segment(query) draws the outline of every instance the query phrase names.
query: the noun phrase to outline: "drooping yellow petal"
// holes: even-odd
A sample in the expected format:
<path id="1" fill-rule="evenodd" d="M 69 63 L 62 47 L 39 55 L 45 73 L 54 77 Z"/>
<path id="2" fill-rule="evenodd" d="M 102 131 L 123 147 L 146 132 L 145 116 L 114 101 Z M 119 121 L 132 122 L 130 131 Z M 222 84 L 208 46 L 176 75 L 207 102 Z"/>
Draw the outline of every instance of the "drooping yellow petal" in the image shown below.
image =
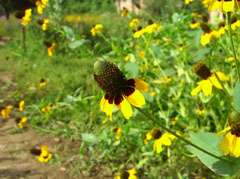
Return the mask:
<path id="1" fill-rule="evenodd" d="M 117 105 L 118 109 L 122 112 L 125 118 L 128 119 L 132 116 L 132 108 L 130 104 L 124 96 L 123 95 L 123 100 L 120 102 L 121 103 Z"/>
<path id="2" fill-rule="evenodd" d="M 162 144 L 166 146 L 170 146 L 172 143 L 170 139 L 168 137 L 166 133 L 165 133 L 161 136 L 160 140 L 161 139 Z"/>
<path id="3" fill-rule="evenodd" d="M 210 80 L 208 78 L 207 80 L 203 80 L 201 81 L 202 85 L 202 89 L 203 93 L 207 96 L 210 96 L 212 93 L 212 86 L 213 86 Z"/>
<path id="4" fill-rule="evenodd" d="M 139 79 L 135 79 L 134 77 L 135 84 L 134 84 L 136 89 L 137 89 L 145 93 L 149 93 L 150 92 L 150 88 L 149 84 L 148 84 L 144 81 Z"/>
<path id="5" fill-rule="evenodd" d="M 163 148 L 162 150 L 162 141 L 160 139 L 162 138 L 155 140 L 153 146 L 153 150 L 157 152 L 158 153 L 162 152 Z"/>
<path id="6" fill-rule="evenodd" d="M 111 117 L 114 105 L 113 102 L 111 105 L 107 99 L 105 99 L 105 96 L 103 96 L 100 102 L 100 108 L 103 112 L 107 113 L 105 114 Z"/>
<path id="7" fill-rule="evenodd" d="M 131 95 L 127 96 L 126 97 L 129 102 L 133 105 L 137 107 L 140 107 L 145 104 L 145 99 L 143 95 L 136 89 L 135 89 L 133 93 Z"/>
<path id="8" fill-rule="evenodd" d="M 232 12 L 234 9 L 234 3 L 235 5 L 234 0 L 226 1 L 227 0 L 222 0 L 222 8 L 224 12 Z"/>
<path id="9" fill-rule="evenodd" d="M 230 150 L 231 149 L 230 155 L 231 153 L 231 156 L 238 157 L 240 156 L 240 149 L 239 151 L 240 147 L 240 137 L 234 136 L 232 142 Z"/>
<path id="10" fill-rule="evenodd" d="M 224 155 L 228 155 L 230 152 L 230 147 L 229 149 L 230 143 L 231 139 L 232 141 L 232 136 L 230 131 L 228 134 L 226 134 L 221 142 L 220 147 L 220 151 L 225 153 L 224 154 Z"/>
<path id="11" fill-rule="evenodd" d="M 221 81 L 225 81 L 223 82 L 229 81 L 229 78 L 222 72 L 215 72 L 215 73 Z"/>
<path id="12" fill-rule="evenodd" d="M 222 89 L 222 86 L 218 80 L 215 75 L 212 75 L 209 79 L 214 86 L 219 89 Z"/>
<path id="13" fill-rule="evenodd" d="M 196 95 L 202 90 L 202 86 L 199 84 L 198 86 L 191 91 L 191 95 L 194 96 Z"/>
<path id="14" fill-rule="evenodd" d="M 218 0 L 215 0 L 211 1 L 211 3 L 209 7 L 210 12 L 211 11 L 214 11 L 218 9 L 220 6 L 221 2 L 217 1 Z"/>

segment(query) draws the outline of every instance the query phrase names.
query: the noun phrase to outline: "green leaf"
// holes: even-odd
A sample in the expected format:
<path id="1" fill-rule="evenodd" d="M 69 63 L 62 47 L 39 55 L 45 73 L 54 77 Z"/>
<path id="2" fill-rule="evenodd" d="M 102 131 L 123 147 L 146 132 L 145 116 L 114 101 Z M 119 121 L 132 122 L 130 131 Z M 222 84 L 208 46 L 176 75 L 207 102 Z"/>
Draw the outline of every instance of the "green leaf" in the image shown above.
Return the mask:
<path id="1" fill-rule="evenodd" d="M 202 60 L 209 55 L 210 51 L 210 49 L 208 48 L 203 48 L 199 49 L 196 53 L 198 55 L 194 58 L 194 62 L 192 63 L 196 63 Z"/>
<path id="2" fill-rule="evenodd" d="M 136 62 L 135 62 L 131 63 L 133 62 L 129 62 L 125 64 L 125 70 L 128 72 L 130 77 L 136 77 L 137 73 L 138 75 L 139 69 L 139 64 Z"/>
<path id="3" fill-rule="evenodd" d="M 234 104 L 238 112 L 240 113 L 240 82 L 239 80 L 236 84 L 235 89 L 234 87 L 234 91 L 233 98 Z"/>
<path id="4" fill-rule="evenodd" d="M 68 139 L 69 137 L 70 139 L 71 135 L 70 129 L 67 124 L 65 124 L 66 135 Z"/>
<path id="5" fill-rule="evenodd" d="M 83 133 L 82 135 L 81 133 L 82 141 L 88 143 L 90 145 L 95 145 L 99 143 L 99 142 L 98 138 L 94 135 L 89 133 Z"/>
<path id="6" fill-rule="evenodd" d="M 79 40 L 77 41 L 76 41 L 69 43 L 69 48 L 74 49 L 75 49 L 83 45 L 85 41 L 86 40 Z"/>
<path id="7" fill-rule="evenodd" d="M 67 40 L 68 39 L 70 39 L 74 38 L 74 33 L 72 29 L 70 27 L 64 26 L 63 29 L 66 35 Z"/>
<path id="8" fill-rule="evenodd" d="M 217 137 L 215 133 L 201 132 L 203 133 L 194 134 L 190 134 L 191 142 L 198 146 L 215 155 L 229 160 L 236 163 L 231 163 L 224 160 L 221 160 L 211 156 L 189 145 L 188 144 L 187 148 L 189 151 L 197 156 L 201 162 L 205 165 L 211 170 L 216 173 L 223 176 L 231 176 L 235 174 L 238 171 L 239 167 L 239 159 L 237 159 L 230 157 L 224 157 L 224 154 L 219 150 L 219 146 L 222 139 L 222 137 Z"/>

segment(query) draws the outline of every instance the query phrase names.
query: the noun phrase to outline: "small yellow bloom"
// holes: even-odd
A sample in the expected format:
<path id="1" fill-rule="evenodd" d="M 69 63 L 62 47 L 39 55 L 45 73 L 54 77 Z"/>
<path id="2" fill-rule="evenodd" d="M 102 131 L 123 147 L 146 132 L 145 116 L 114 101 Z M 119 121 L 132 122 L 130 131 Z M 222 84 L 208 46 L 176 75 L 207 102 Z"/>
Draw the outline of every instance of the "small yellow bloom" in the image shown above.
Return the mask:
<path id="1" fill-rule="evenodd" d="M 144 58 L 143 57 L 145 56 L 145 52 L 144 51 L 140 51 L 139 53 L 140 57 Z"/>
<path id="2" fill-rule="evenodd" d="M 127 8 L 124 7 L 122 13 L 121 12 L 121 17 L 125 17 L 129 12 Z"/>
<path id="3" fill-rule="evenodd" d="M 202 5 L 206 8 L 208 8 L 211 0 L 202 0 Z"/>
<path id="4" fill-rule="evenodd" d="M 50 47 L 49 46 L 47 50 L 48 52 L 48 56 L 51 56 L 49 57 L 53 56 L 53 51 L 56 45 L 56 43 L 52 43 Z"/>
<path id="5" fill-rule="evenodd" d="M 3 119 L 5 119 L 9 118 L 9 116 L 12 110 L 13 106 L 12 105 L 8 105 L 8 106 L 1 110 L 1 114 Z"/>
<path id="6" fill-rule="evenodd" d="M 182 44 L 180 44 L 178 49 L 179 49 L 180 52 L 182 52 L 186 47 Z"/>
<path id="7" fill-rule="evenodd" d="M 200 25 L 200 23 L 199 22 L 195 22 L 190 24 L 189 23 L 189 27 L 192 29 L 195 29 L 199 27 Z"/>
<path id="8" fill-rule="evenodd" d="M 152 91 L 151 94 L 151 96 L 154 96 L 158 93 L 156 91 Z"/>
<path id="9" fill-rule="evenodd" d="M 50 20 L 48 19 L 44 19 L 42 26 L 42 30 L 45 31 L 46 31 L 50 22 Z"/>
<path id="10" fill-rule="evenodd" d="M 26 11 L 25 9 L 25 14 L 23 18 L 22 16 L 22 24 L 25 28 L 31 20 L 32 10 L 33 9 L 27 9 Z"/>
<path id="11" fill-rule="evenodd" d="M 188 5 L 189 3 L 195 1 L 193 0 L 185 0 L 185 4 Z"/>
<path id="12" fill-rule="evenodd" d="M 197 110 L 198 114 L 201 115 L 205 114 L 206 113 L 205 109 L 200 108 L 198 109 Z"/>
<path id="13" fill-rule="evenodd" d="M 126 63 L 128 60 L 129 62 L 130 57 L 128 54 L 125 58 Z"/>
<path id="14" fill-rule="evenodd" d="M 96 36 L 96 35 L 101 33 L 103 28 L 103 25 L 101 24 L 97 24 L 93 26 L 91 30 L 91 32 L 92 36 Z"/>
<path id="15" fill-rule="evenodd" d="M 153 150 L 157 152 L 158 153 L 162 152 L 162 145 L 169 146 L 171 146 L 172 142 L 170 141 L 175 138 L 175 136 L 169 133 L 162 133 L 159 129 L 155 128 L 153 128 L 152 131 L 146 134 L 146 140 L 156 139 L 155 140 L 153 146 Z"/>
<path id="16" fill-rule="evenodd" d="M 111 129 L 116 133 L 116 138 L 118 141 L 121 137 L 121 135 L 122 129 L 116 126 Z"/>
<path id="17" fill-rule="evenodd" d="M 144 28 L 139 27 L 137 31 L 135 32 L 134 32 L 133 36 L 134 38 L 138 38 L 146 32 L 146 29 Z"/>
<path id="18" fill-rule="evenodd" d="M 42 87 L 47 85 L 47 80 L 46 80 L 42 78 L 40 81 L 39 86 Z"/>
<path id="19" fill-rule="evenodd" d="M 82 34 L 81 36 L 84 40 L 85 38 L 86 40 L 87 36 L 86 34 Z"/>
<path id="20" fill-rule="evenodd" d="M 37 8 L 37 9 L 38 14 L 43 14 L 43 9 L 47 7 L 46 6 L 48 2 L 48 0 L 37 0 L 35 4 L 36 4 Z"/>
<path id="21" fill-rule="evenodd" d="M 16 120 L 15 120 L 19 128 L 21 128 L 21 129 L 25 127 L 28 119 L 26 118 L 28 117 L 24 117 L 22 118 L 16 118 Z"/>
<path id="22" fill-rule="evenodd" d="M 121 171 L 117 172 L 115 175 L 114 179 L 137 179 L 137 173 L 135 169 L 129 169 L 131 170 Z"/>
<path id="23" fill-rule="evenodd" d="M 41 148 L 39 149 L 35 149 L 35 148 L 30 150 L 31 153 L 38 156 L 37 158 L 39 162 L 44 163 L 48 162 L 52 157 L 52 154 L 48 152 L 48 147 L 46 146 L 41 146 Z"/>
<path id="24" fill-rule="evenodd" d="M 24 100 L 23 100 L 19 102 L 19 111 L 23 111 L 24 110 L 24 106 L 25 104 Z"/>
<path id="25" fill-rule="evenodd" d="M 174 125 L 175 125 L 177 121 L 178 120 L 179 120 L 178 116 L 177 116 L 173 118 L 172 117 L 171 124 Z"/>
<path id="26" fill-rule="evenodd" d="M 161 79 L 161 83 L 167 84 L 168 83 L 171 81 L 171 77 L 162 77 Z"/>
<path id="27" fill-rule="evenodd" d="M 217 72 L 211 73 L 209 69 L 206 65 L 202 63 L 199 63 L 194 66 L 194 70 L 203 80 L 202 79 L 199 83 L 198 81 L 198 86 L 191 91 L 191 94 L 192 96 L 197 95 L 200 91 L 204 91 L 203 92 L 206 96 L 210 96 L 212 93 L 212 87 L 214 86 L 219 89 L 223 89 L 219 81 L 218 82 L 218 77 L 221 81 L 225 82 L 230 80 L 229 79 L 225 74 L 221 72 Z"/>
<path id="28" fill-rule="evenodd" d="M 132 28 L 133 28 L 137 27 L 139 23 L 139 19 L 135 18 L 134 19 L 133 18 L 129 24 L 129 27 Z"/>

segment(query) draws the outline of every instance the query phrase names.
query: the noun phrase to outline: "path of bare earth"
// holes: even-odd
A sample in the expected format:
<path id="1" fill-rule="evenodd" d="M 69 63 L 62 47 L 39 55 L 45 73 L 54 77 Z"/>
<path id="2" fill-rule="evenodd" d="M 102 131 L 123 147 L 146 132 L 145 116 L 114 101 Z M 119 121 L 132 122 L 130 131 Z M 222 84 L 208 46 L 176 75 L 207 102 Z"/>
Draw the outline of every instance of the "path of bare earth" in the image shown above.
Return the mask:
<path id="1" fill-rule="evenodd" d="M 63 166 L 57 168 L 54 164 L 46 163 L 38 163 L 38 162 L 35 156 L 31 155 L 29 151 L 31 148 L 43 145 L 47 145 L 50 151 L 54 152 L 61 141 L 56 139 L 50 134 L 42 135 L 38 134 L 30 127 L 20 133 L 12 133 L 16 127 L 15 122 L 13 118 L 3 120 L 0 116 L 0 179 L 13 179 L 17 178 L 28 179 L 65 179 L 72 178 L 69 171 Z M 4 74 L 0 72 L 0 88 L 3 88 L 5 84 L 12 82 L 12 76 Z M 2 95 L 4 94 L 0 94 L 0 100 Z M 7 91 L 11 91 L 11 89 Z"/>

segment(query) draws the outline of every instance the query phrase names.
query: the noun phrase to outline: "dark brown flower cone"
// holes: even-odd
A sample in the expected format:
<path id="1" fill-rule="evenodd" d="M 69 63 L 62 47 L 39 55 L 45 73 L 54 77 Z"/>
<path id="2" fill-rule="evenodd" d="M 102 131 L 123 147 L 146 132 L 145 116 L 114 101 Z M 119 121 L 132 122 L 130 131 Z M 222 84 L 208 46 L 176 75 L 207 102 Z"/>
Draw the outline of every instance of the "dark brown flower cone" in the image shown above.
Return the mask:
<path id="1" fill-rule="evenodd" d="M 127 80 L 126 79 L 125 75 L 119 70 L 117 66 L 109 62 L 98 60 L 100 61 L 95 62 L 94 67 L 95 75 L 94 73 L 94 78 L 98 84 L 101 89 L 111 96 L 115 96 L 121 92 L 123 87 L 125 86 Z"/>
<path id="2" fill-rule="evenodd" d="M 204 64 L 200 62 L 201 63 L 197 63 L 194 67 L 194 69 L 195 73 L 203 79 L 206 79 L 211 76 L 211 73 L 208 67 Z"/>

